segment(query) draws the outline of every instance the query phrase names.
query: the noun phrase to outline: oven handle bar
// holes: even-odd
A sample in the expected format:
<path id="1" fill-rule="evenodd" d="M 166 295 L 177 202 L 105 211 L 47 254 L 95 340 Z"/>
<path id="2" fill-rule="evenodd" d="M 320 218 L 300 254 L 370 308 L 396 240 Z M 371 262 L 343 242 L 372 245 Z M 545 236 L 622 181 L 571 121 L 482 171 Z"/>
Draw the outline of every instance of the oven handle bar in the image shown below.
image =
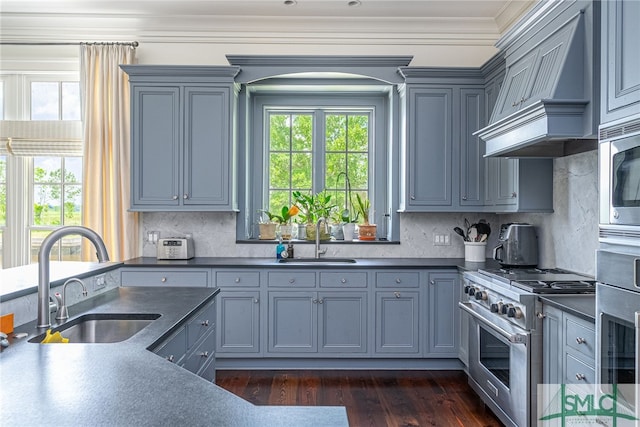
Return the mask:
<path id="1" fill-rule="evenodd" d="M 506 331 L 502 328 L 490 322 L 486 318 L 479 314 L 474 311 L 468 303 L 459 302 L 458 304 L 459 308 L 463 310 L 476 319 L 493 330 L 501 335 L 509 341 L 509 342 L 517 344 L 526 344 L 526 336 L 519 334 L 512 334 Z"/>

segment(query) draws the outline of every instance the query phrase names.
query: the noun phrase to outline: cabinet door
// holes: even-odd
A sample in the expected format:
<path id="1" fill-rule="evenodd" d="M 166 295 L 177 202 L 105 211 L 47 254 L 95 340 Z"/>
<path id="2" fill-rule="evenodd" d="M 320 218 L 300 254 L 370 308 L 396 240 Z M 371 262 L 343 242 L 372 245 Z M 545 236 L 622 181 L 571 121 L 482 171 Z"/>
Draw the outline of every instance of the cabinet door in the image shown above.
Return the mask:
<path id="1" fill-rule="evenodd" d="M 458 357 L 459 330 L 460 322 L 459 310 L 457 305 L 460 298 L 460 285 L 457 273 L 431 273 L 429 274 L 428 313 L 428 331 L 429 335 L 428 344 L 428 354 L 443 356 Z"/>
<path id="2" fill-rule="evenodd" d="M 143 86 L 133 86 L 132 127 L 132 208 L 141 207 L 148 205 L 178 206 L 180 202 L 179 197 L 180 156 L 179 152 L 181 128 L 180 117 L 180 89 L 176 87 Z"/>
<path id="3" fill-rule="evenodd" d="M 274 353 L 309 353 L 317 351 L 317 311 L 318 299 L 315 292 L 297 292 L 269 292 L 268 323 L 268 351 Z"/>
<path id="4" fill-rule="evenodd" d="M 363 292 L 338 292 L 318 292 L 319 323 L 320 351 L 336 353 L 365 353 L 367 349 L 367 294 Z"/>
<path id="5" fill-rule="evenodd" d="M 229 101 L 229 88 L 193 87 L 186 86 L 184 92 L 185 117 L 184 160 L 184 185 L 182 197 L 185 205 L 210 205 L 230 206 L 230 178 L 229 174 L 231 158 L 230 154 Z"/>
<path id="6" fill-rule="evenodd" d="M 524 100 L 525 94 L 531 75 L 535 59 L 538 51 L 532 51 L 508 67 L 506 76 L 503 83 L 503 87 L 498 97 L 490 122 L 493 123 L 519 110 Z"/>
<path id="7" fill-rule="evenodd" d="M 485 120 L 484 89 L 461 89 L 460 93 L 461 101 L 461 124 L 460 147 L 460 206 L 478 206 L 484 204 L 484 192 L 483 181 L 485 160 L 483 156 L 485 152 L 485 143 L 478 137 L 472 134 L 484 126 Z"/>
<path id="8" fill-rule="evenodd" d="M 395 291 L 376 292 L 376 329 L 375 334 L 376 338 L 375 351 L 379 354 L 416 354 L 420 353 L 419 328 L 419 292 L 400 289 Z"/>
<path id="9" fill-rule="evenodd" d="M 420 206 L 450 206 L 452 202 L 452 170 L 452 106 L 453 88 L 410 88 L 409 105 L 410 116 L 408 122 L 409 146 L 409 152 L 406 160 L 408 164 L 408 201 L 407 206 L 409 210 L 420 211 Z"/>
<path id="10" fill-rule="evenodd" d="M 640 43 L 640 3 L 636 0 L 614 0 L 602 2 L 602 48 L 601 63 L 603 100 L 601 109 L 602 123 L 627 117 L 640 112 L 640 56 L 637 51 Z"/>
<path id="11" fill-rule="evenodd" d="M 562 312 L 546 306 L 544 307 L 543 330 L 543 384 L 561 384 L 564 378 L 563 371 L 563 340 L 562 317 Z"/>
<path id="12" fill-rule="evenodd" d="M 216 297 L 218 302 L 218 325 L 216 349 L 218 353 L 256 353 L 260 351 L 260 333 L 259 329 L 260 321 L 260 291 L 230 291 L 222 290 L 220 294 Z"/>
<path id="13" fill-rule="evenodd" d="M 496 181 L 495 186 L 495 201 L 496 205 L 507 205 L 512 206 L 517 204 L 518 190 L 518 159 L 504 159 L 502 158 L 494 164 L 496 168 L 495 177 Z"/>

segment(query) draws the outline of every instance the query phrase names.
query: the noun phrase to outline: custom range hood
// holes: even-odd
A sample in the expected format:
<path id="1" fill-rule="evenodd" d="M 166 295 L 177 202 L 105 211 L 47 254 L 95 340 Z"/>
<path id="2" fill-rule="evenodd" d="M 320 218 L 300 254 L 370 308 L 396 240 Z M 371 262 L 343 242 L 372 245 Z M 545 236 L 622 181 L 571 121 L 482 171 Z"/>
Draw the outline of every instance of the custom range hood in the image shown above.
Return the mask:
<path id="1" fill-rule="evenodd" d="M 517 25 L 498 42 L 497 46 L 506 53 L 506 74 L 492 114 L 489 125 L 474 133 L 486 142 L 486 157 L 560 157 L 597 148 L 598 103 L 599 83 L 594 86 L 594 72 L 599 56 L 594 51 L 594 41 L 599 32 L 594 32 L 592 22 L 599 22 L 599 12 L 593 10 L 600 6 L 589 2 L 570 1 L 566 2 L 542 2 L 525 16 Z"/>

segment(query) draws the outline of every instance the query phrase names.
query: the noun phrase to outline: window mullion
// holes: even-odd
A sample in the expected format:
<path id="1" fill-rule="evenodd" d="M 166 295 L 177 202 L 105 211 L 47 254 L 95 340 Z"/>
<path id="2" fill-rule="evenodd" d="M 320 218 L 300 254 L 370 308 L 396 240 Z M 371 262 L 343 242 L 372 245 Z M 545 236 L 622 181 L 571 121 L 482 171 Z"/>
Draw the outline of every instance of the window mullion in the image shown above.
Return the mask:
<path id="1" fill-rule="evenodd" d="M 30 158 L 23 157 L 7 156 L 7 219 L 5 245 L 10 250 L 3 251 L 3 264 L 5 268 L 23 265 L 30 263 L 30 250 L 28 224 L 30 223 L 31 213 L 29 208 L 32 197 L 32 178 Z M 25 189 L 25 183 L 28 184 Z"/>
<path id="2" fill-rule="evenodd" d="M 313 171 L 312 175 L 313 183 L 313 190 L 315 194 L 325 189 L 326 185 L 325 169 L 326 163 L 326 136 L 325 111 L 320 109 L 314 110 L 313 145 Z"/>

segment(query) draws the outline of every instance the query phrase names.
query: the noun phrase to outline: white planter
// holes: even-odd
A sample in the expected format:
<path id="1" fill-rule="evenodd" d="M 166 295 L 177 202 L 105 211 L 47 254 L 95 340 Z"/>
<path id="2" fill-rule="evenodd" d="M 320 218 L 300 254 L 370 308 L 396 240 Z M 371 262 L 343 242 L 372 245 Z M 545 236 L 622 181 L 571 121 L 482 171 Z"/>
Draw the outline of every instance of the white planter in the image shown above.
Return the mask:
<path id="1" fill-rule="evenodd" d="M 354 239 L 355 233 L 355 223 L 344 223 L 342 227 L 345 242 L 346 241 L 350 241 Z"/>

